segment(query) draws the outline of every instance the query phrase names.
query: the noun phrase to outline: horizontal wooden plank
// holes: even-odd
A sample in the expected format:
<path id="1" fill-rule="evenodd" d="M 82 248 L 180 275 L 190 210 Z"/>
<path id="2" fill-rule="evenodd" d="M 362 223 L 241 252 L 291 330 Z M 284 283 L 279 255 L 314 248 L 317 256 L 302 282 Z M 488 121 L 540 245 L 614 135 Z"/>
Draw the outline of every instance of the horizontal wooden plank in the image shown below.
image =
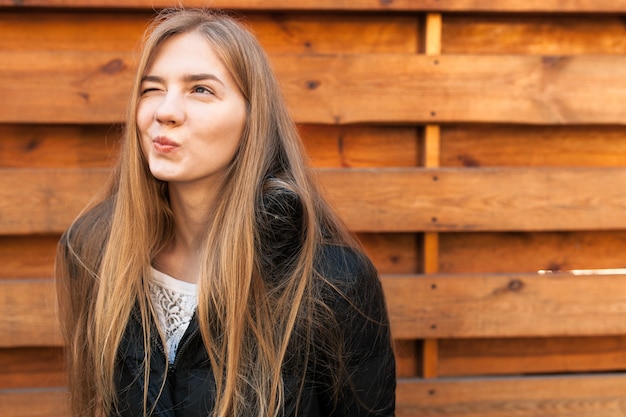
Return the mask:
<path id="1" fill-rule="evenodd" d="M 623 215 L 623 207 L 626 202 L 626 168 L 546 168 L 524 169 L 502 168 L 466 169 L 451 168 L 433 169 L 365 169 L 318 169 L 317 173 L 325 193 L 352 230 L 358 232 L 466 231 L 538 231 L 613 230 L 626 228 L 626 219 Z M 58 233 L 64 230 L 104 183 L 109 173 L 108 169 L 6 169 L 0 171 L 0 234 Z"/>
<path id="2" fill-rule="evenodd" d="M 626 166 L 626 126 L 540 126 L 463 124 L 443 126 L 441 130 L 440 161 L 441 166 L 492 167 L 502 166 L 515 167 L 541 166 L 545 167 L 600 166 Z"/>
<path id="3" fill-rule="evenodd" d="M 6 80 L 0 86 L 0 94 L 7 98 L 0 105 L 1 110 L 12 111 L 5 117 L 0 117 L 0 122 L 103 123 L 113 123 L 122 121 L 129 95 L 133 71 L 133 59 L 130 53 L 123 54 L 104 51 L 88 52 L 4 51 L 0 51 L 0 60 L 5 60 L 7 64 L 0 69 L 0 76 Z M 29 84 L 28 88 L 20 88 L 18 84 Z"/>
<path id="4" fill-rule="evenodd" d="M 91 125 L 28 125 L 0 124 L 0 168 L 63 168 L 102 167 L 112 165 L 118 150 L 121 134 L 121 126 Z"/>
<path id="5" fill-rule="evenodd" d="M 0 281 L 0 347 L 49 346 L 61 346 L 62 340 L 58 323 L 56 295 L 54 282 L 50 279 L 33 279 L 31 280 L 8 280 Z"/>
<path id="6" fill-rule="evenodd" d="M 626 29 L 620 15 L 615 15 L 561 14 L 557 15 L 535 14 L 531 15 L 518 13 L 510 14 L 446 14 L 443 20 L 442 39 L 442 54 L 534 54 L 544 55 L 621 54 L 626 53 Z"/>
<path id="7" fill-rule="evenodd" d="M 283 82 L 287 98 L 291 103 L 296 119 L 303 122 L 345 123 L 374 122 L 407 123 L 486 122 L 542 124 L 623 124 L 626 119 L 626 111 L 621 104 L 626 96 L 626 57 L 596 56 L 478 56 L 461 55 L 433 57 L 418 55 L 395 55 L 312 56 L 294 56 L 278 55 L 273 57 L 279 76 Z"/>
<path id="8" fill-rule="evenodd" d="M 501 168 L 467 169 L 439 169 L 355 170 L 320 170 L 319 175 L 328 197 L 351 228 L 358 231 L 482 231 L 579 230 L 624 229 L 626 220 L 622 214 L 626 193 L 622 185 L 626 179 L 626 171 L 622 168 L 553 168 L 517 169 Z"/>
<path id="9" fill-rule="evenodd" d="M 497 275 L 429 275 L 383 276 L 382 281 L 387 300 L 394 339 L 446 338 L 594 336 L 620 335 L 626 333 L 626 322 L 622 319 L 626 308 L 626 275 L 582 276 L 568 275 L 501 274 Z M 0 282 L 0 347 L 29 346 L 60 346 L 61 340 L 56 320 L 56 304 L 54 286 L 52 280 L 6 280 Z"/>
<path id="10" fill-rule="evenodd" d="M 4 279 L 29 278 L 50 278 L 53 274 L 53 267 L 58 237 L 57 235 L 50 235 L 40 236 L 36 235 L 14 236 L 0 236 L 0 281 Z"/>
<path id="11" fill-rule="evenodd" d="M 501 338 L 459 339 L 446 339 L 438 340 L 438 358 L 437 375 L 441 377 L 460 376 L 542 374 L 582 372 L 612 372 L 626 370 L 626 356 L 623 351 L 626 344 L 626 335 L 616 336 L 586 337 Z"/>
<path id="12" fill-rule="evenodd" d="M 595 336 L 618 335 L 626 333 L 626 322 L 622 319 L 626 308 L 626 275 L 578 276 L 567 274 L 539 275 L 535 274 L 500 274 L 496 275 L 452 275 L 388 276 L 383 279 L 383 285 L 387 298 L 394 337 L 401 339 L 424 338 L 536 337 L 565 336 Z"/>
<path id="13" fill-rule="evenodd" d="M 626 56 L 484 56 L 456 55 L 436 57 L 402 54 L 328 55 L 275 54 L 271 57 L 297 122 L 330 124 L 367 123 L 491 122 L 533 124 L 626 124 L 626 109 L 622 104 L 626 97 Z M 133 60 L 131 53 L 91 52 L 0 51 L 0 61 L 8 63 L 0 68 L 0 95 L 7 98 L 0 105 L 0 123 L 108 123 L 121 121 L 130 89 Z"/>
<path id="14" fill-rule="evenodd" d="M 626 262 L 623 255 L 626 251 L 626 231 L 622 230 L 609 231 L 547 232 L 509 233 L 467 233 L 463 232 L 443 233 L 439 235 L 438 272 L 448 274 L 477 273 L 512 273 L 523 272 L 534 273 L 541 269 L 563 270 L 605 268 L 620 268 L 626 266 Z"/>
<path id="15" fill-rule="evenodd" d="M 33 387 L 57 387 L 66 385 L 65 366 L 65 356 L 62 348 L 58 347 L 20 347 L 18 348 L 4 348 L 0 349 L 0 390 L 5 389 L 27 389 Z"/>
<path id="16" fill-rule="evenodd" d="M 418 129 L 411 127 L 350 125 L 344 126 L 318 125 L 299 125 L 299 130 L 304 143 L 307 155 L 312 165 L 321 168 L 341 168 L 388 167 L 415 167 L 423 157 L 419 144 L 419 138 Z"/>
<path id="17" fill-rule="evenodd" d="M 274 53 L 414 53 L 419 49 L 420 23 L 418 16 L 409 14 L 333 13 L 256 13 L 237 13 L 237 17 L 253 31 L 267 52 Z M 44 11 L 11 9 L 0 10 L 0 26 L 4 35 L 0 39 L 0 51 L 80 51 L 135 52 L 145 29 L 154 12 L 151 8 L 140 12 L 100 11 L 48 10 Z"/>
<path id="18" fill-rule="evenodd" d="M 509 0 L 505 2 L 500 0 L 450 0 L 444 1 L 434 0 L 281 0 L 211 0 L 209 5 L 214 8 L 241 10 L 357 10 L 388 11 L 445 11 L 456 12 L 465 11 L 488 12 L 576 12 L 618 13 L 626 11 L 626 2 L 622 0 L 578 0 L 574 2 L 565 0 Z M 206 7 L 208 2 L 201 0 L 185 0 L 174 3 L 170 0 L 14 0 L 0 0 L 0 6 L 40 7 L 38 6 L 106 8 L 156 8 L 171 7 L 175 5 L 183 5 L 187 7 Z"/>
<path id="19" fill-rule="evenodd" d="M 65 388 L 36 388 L 24 390 L 0 390 L 0 414 L 4 417 L 69 417 L 68 396 Z"/>
<path id="20" fill-rule="evenodd" d="M 253 32 L 265 50 L 270 54 L 281 53 L 315 53 L 319 54 L 340 53 L 364 53 L 368 54 L 389 53 L 405 53 L 412 54 L 418 51 L 421 40 L 421 20 L 418 15 L 410 14 L 353 13 L 323 14 L 310 11 L 306 13 L 274 13 L 269 15 L 249 13 L 243 19 Z"/>
<path id="21" fill-rule="evenodd" d="M 136 50 L 146 28 L 150 18 L 153 14 L 153 10 L 146 10 L 142 12 L 129 11 L 123 12 L 85 10 L 81 12 L 69 9 L 52 9 L 42 10 L 34 9 L 28 10 L 11 8 L 0 10 L 0 25 L 3 35 L 0 41 L 0 50 L 7 51 L 41 51 L 92 52 L 96 51 L 107 52 L 132 52 Z"/>
<path id="22" fill-rule="evenodd" d="M 623 393 L 626 388 L 626 378 L 622 375 L 600 374 L 596 375 L 470 379 L 399 379 L 396 394 L 397 398 L 396 413 L 397 417 L 424 417 L 428 416 L 463 417 L 607 417 L 626 417 L 626 400 Z M 67 417 L 67 397 L 63 388 L 54 389 L 15 390 L 0 390 L 0 411 L 3 417 Z"/>
<path id="23" fill-rule="evenodd" d="M 400 380 L 397 389 L 397 417 L 403 417 L 575 417 L 626 417 L 626 398 L 623 394 L 626 387 L 626 376 L 617 374 L 599 374 L 593 375 L 499 378 L 487 378 L 412 380 Z"/>
<path id="24" fill-rule="evenodd" d="M 0 170 L 0 185 L 8 187 L 0 191 L 0 234 L 5 235 L 43 234 L 59 233 L 64 231 L 106 181 L 111 170 L 107 168 L 93 168 L 84 170 L 62 169 L 57 170 L 49 169 L 8 169 Z"/>

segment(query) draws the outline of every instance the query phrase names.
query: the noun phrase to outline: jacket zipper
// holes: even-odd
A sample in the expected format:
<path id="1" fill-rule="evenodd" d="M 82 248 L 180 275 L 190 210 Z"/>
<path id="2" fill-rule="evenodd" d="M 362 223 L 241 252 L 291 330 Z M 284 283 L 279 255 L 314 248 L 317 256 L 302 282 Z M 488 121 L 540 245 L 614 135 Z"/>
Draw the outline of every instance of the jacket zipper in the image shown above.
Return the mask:
<path id="1" fill-rule="evenodd" d="M 199 332 L 199 326 L 195 323 L 196 317 L 195 311 L 189 324 L 190 325 L 194 325 L 194 328 L 192 332 L 183 336 L 182 344 L 179 347 L 176 353 L 175 357 L 174 362 L 168 369 L 168 374 L 173 374 L 179 363 L 185 351 L 191 343 L 195 338 Z"/>

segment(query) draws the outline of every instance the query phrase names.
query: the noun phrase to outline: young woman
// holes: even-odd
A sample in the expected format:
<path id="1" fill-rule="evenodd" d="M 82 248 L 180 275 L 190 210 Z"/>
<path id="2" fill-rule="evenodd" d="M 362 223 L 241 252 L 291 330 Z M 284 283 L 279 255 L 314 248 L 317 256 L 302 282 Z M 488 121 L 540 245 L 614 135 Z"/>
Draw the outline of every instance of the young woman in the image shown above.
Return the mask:
<path id="1" fill-rule="evenodd" d="M 395 414 L 395 368 L 385 304 L 376 271 L 318 193 L 305 164 L 298 136 L 264 52 L 251 34 L 231 18 L 203 10 L 175 10 L 160 14 L 146 39 L 132 94 L 123 148 L 111 182 L 102 200 L 80 216 L 62 236 L 56 260 L 60 311 L 68 353 L 72 415 L 78 417 L 105 416 L 387 416 Z"/>

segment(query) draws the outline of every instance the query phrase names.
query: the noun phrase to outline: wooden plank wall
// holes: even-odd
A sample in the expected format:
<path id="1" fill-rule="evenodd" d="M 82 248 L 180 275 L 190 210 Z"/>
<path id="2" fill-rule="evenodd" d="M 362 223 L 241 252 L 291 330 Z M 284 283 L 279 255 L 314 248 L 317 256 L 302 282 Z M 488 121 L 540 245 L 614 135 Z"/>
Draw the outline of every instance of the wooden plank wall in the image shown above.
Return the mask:
<path id="1" fill-rule="evenodd" d="M 397 347 L 399 416 L 626 417 L 626 319 L 626 276 L 618 269 L 626 266 L 626 33 L 624 0 L 447 0 L 195 0 L 181 3 L 232 8 L 249 23 L 271 56 L 315 167 L 331 200 L 360 237 L 383 277 Z M 0 0 L 0 416 L 66 417 L 61 339 L 57 331 L 51 270 L 57 238 L 105 178 L 116 153 L 139 38 L 154 9 L 172 4 L 165 0 Z M 567 271 L 617 268 L 610 274 L 537 273 L 541 270 Z"/>

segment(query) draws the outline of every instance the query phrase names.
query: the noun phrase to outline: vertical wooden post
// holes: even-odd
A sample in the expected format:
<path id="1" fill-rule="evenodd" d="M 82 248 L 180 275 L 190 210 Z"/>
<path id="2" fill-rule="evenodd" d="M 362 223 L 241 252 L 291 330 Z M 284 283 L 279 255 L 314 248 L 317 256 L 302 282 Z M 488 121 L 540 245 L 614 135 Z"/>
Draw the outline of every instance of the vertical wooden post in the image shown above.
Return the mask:
<path id="1" fill-rule="evenodd" d="M 442 41 L 442 17 L 441 13 L 429 13 L 426 17 L 426 26 L 425 30 L 426 34 L 425 43 L 425 51 L 426 55 L 440 55 L 442 48 L 441 49 Z"/>
<path id="2" fill-rule="evenodd" d="M 423 163 L 425 168 L 432 168 L 440 166 L 440 125 L 430 124 L 425 126 L 424 137 L 424 159 Z M 442 15 L 439 13 L 431 13 L 426 16 L 426 26 L 425 51 L 426 55 L 438 55 L 441 53 L 442 31 Z M 424 274 L 428 274 L 437 273 L 439 268 L 439 234 L 436 232 L 424 232 L 423 251 Z M 438 344 L 437 339 L 427 339 L 423 341 L 422 364 L 422 373 L 424 378 L 432 378 L 437 377 L 438 371 Z"/>

